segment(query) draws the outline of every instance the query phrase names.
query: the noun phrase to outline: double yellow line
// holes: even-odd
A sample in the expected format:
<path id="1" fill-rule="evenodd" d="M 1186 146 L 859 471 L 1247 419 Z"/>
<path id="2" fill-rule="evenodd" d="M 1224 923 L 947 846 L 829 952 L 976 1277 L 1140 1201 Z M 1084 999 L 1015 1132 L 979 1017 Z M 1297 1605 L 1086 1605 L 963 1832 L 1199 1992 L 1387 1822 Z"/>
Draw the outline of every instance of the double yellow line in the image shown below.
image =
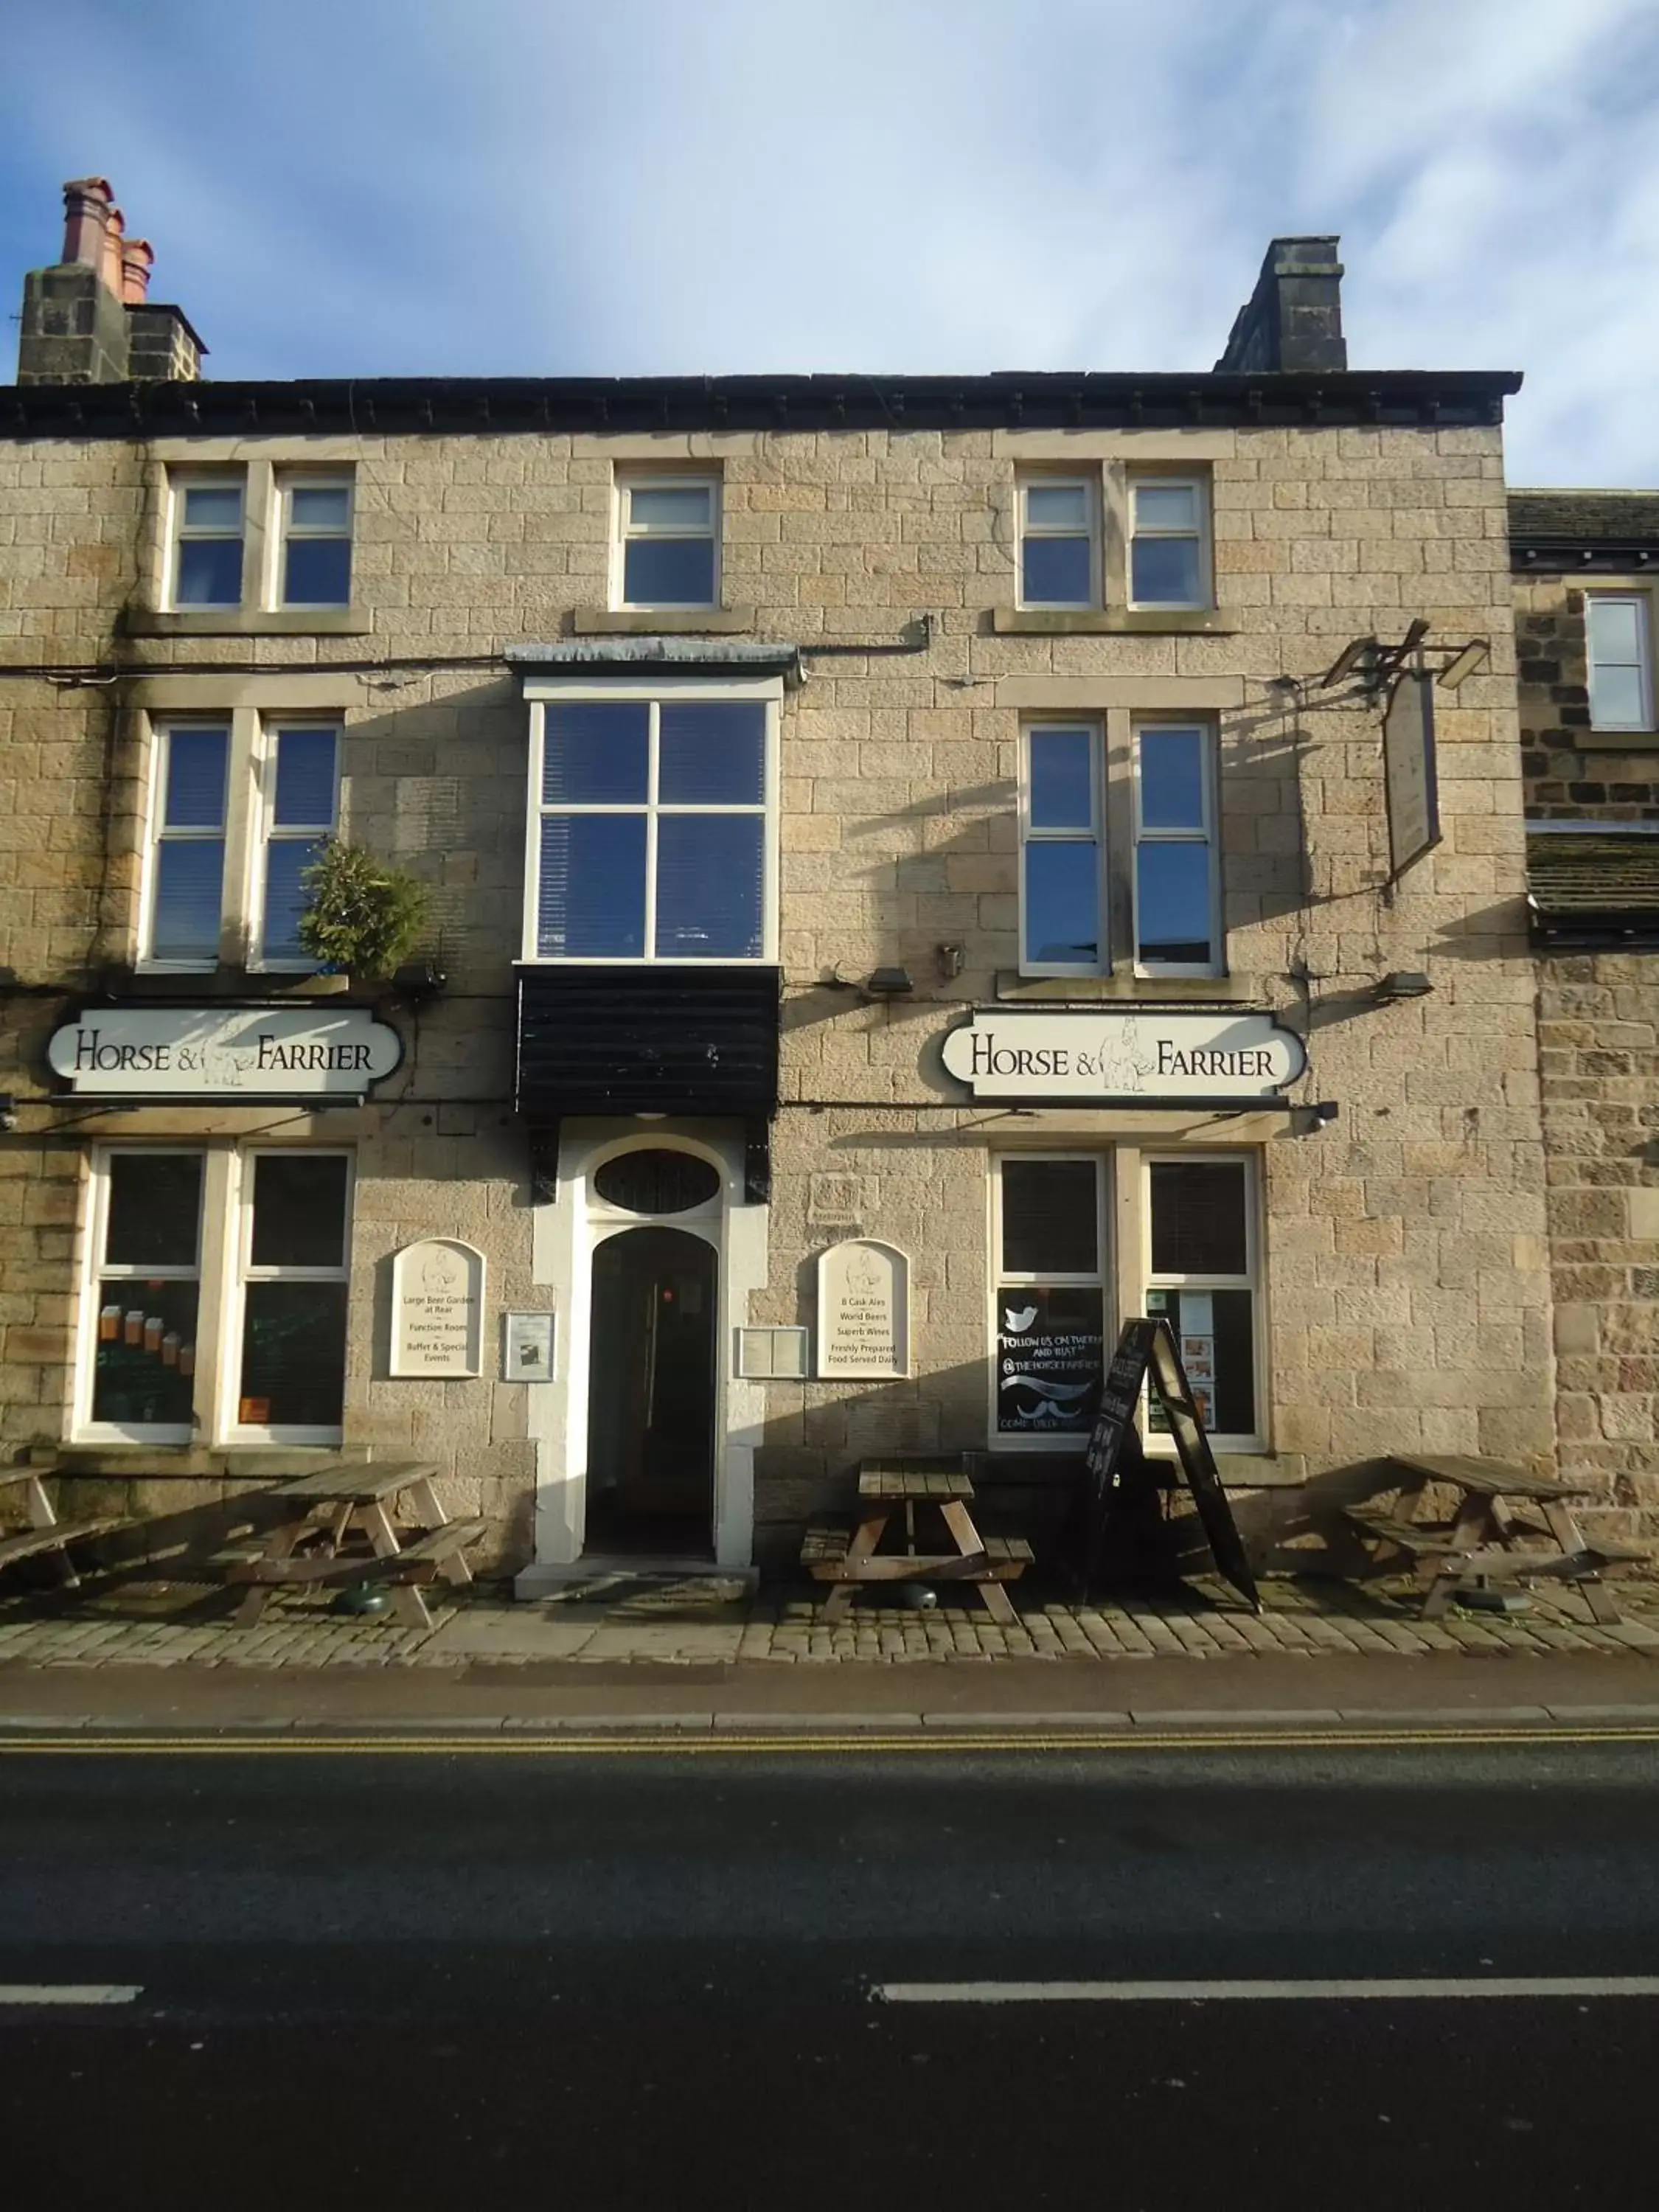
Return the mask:
<path id="1" fill-rule="evenodd" d="M 697 1734 L 679 1730 L 579 1734 L 567 1731 L 392 1735 L 208 1735 L 47 1733 L 0 1737 L 0 1756 L 294 1757 L 430 1756 L 544 1757 L 923 1755 L 1053 1753 L 1098 1753 L 1475 1748 L 1659 1744 L 1659 1726 L 1582 1728 L 1561 1726 L 1227 1729 L 1218 1727 L 1200 1731 L 951 1730 Z"/>

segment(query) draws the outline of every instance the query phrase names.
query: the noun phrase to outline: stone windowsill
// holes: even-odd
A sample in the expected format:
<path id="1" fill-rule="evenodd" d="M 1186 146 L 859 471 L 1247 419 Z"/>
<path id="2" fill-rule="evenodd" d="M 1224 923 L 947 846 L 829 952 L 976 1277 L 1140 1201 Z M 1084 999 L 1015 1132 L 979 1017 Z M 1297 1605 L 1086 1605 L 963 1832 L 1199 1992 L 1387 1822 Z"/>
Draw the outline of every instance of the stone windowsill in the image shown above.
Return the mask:
<path id="1" fill-rule="evenodd" d="M 1300 1488 L 1306 1483 L 1307 1473 L 1306 1456 L 1301 1454 L 1280 1455 L 1270 1452 L 1222 1453 L 1215 1454 L 1217 1468 L 1224 1485 L 1231 1489 Z M 1159 1468 L 1170 1468 L 1176 1473 L 1176 1486 L 1180 1488 L 1179 1463 L 1172 1448 L 1166 1452 L 1155 1443 L 1148 1447 L 1148 1458 Z"/>
<path id="2" fill-rule="evenodd" d="M 1044 1002 L 1227 1005 L 1261 1003 L 1260 979 L 1244 975 L 1208 978 L 1140 977 L 1129 974 L 1093 977 L 1025 977 L 1014 971 L 998 971 L 995 996 L 1000 1002 Z"/>
<path id="3" fill-rule="evenodd" d="M 715 609 L 641 610 L 614 611 L 578 608 L 571 617 L 571 632 L 577 636 L 708 635 L 738 635 L 755 629 L 757 612 L 752 606 Z"/>
<path id="4" fill-rule="evenodd" d="M 279 610 L 243 609 L 162 611 L 131 607 L 123 617 L 122 627 L 127 635 L 141 636 L 262 636 L 301 635 L 356 636 L 369 635 L 373 618 L 364 611 L 348 609 Z"/>
<path id="5" fill-rule="evenodd" d="M 1620 732 L 1593 729 L 1571 732 L 1574 746 L 1580 750 L 1632 754 L 1659 750 L 1659 732 L 1647 731 Z"/>
<path id="6" fill-rule="evenodd" d="M 173 1001 L 196 999 L 214 1001 L 331 999 L 352 994 L 352 978 L 340 975 L 255 970 L 224 963 L 215 969 L 200 971 L 135 969 L 112 979 L 112 985 L 125 1000 L 155 999 Z"/>
<path id="7" fill-rule="evenodd" d="M 34 1445 L 28 1453 L 30 1465 L 44 1474 L 125 1480 L 276 1480 L 313 1473 L 322 1467 L 343 1462 L 367 1464 L 371 1455 L 366 1448 L 258 1446 L 210 1448 L 101 1442 L 71 1443 Z"/>
<path id="8" fill-rule="evenodd" d="M 992 610 L 991 626 L 994 634 L 1032 636 L 1185 635 L 1231 635 L 1237 634 L 1235 623 L 1218 610 L 1129 611 L 1011 609 L 1000 606 Z"/>

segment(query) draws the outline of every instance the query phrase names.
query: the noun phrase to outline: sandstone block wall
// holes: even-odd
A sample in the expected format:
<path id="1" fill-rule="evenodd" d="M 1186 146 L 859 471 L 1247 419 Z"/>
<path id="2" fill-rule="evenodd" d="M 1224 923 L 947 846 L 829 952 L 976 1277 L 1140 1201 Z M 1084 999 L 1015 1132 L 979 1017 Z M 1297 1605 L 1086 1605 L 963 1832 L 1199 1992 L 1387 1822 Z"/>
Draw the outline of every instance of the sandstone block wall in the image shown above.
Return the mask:
<path id="1" fill-rule="evenodd" d="M 38 1046 L 72 990 L 133 952 L 150 713 L 237 702 L 340 711 L 346 728 L 344 827 L 428 882 L 447 993 L 422 1011 L 392 1010 L 410 1047 L 404 1066 L 362 1116 L 348 1443 L 438 1456 L 465 1501 L 522 1499 L 532 1478 L 520 1388 L 384 1382 L 384 1255 L 417 1228 L 466 1235 L 488 1254 L 492 1309 L 529 1293 L 528 1166 L 507 1107 L 523 861 L 525 712 L 494 655 L 604 606 L 615 467 L 710 461 L 722 474 L 725 601 L 754 610 L 755 635 L 803 647 L 806 680 L 784 707 L 781 854 L 785 1101 L 776 1129 L 771 1282 L 756 1321 L 809 1318 L 812 1260 L 853 1221 L 909 1248 L 916 1261 L 915 1374 L 903 1385 L 777 1384 L 758 1466 L 761 1522 L 774 1532 L 863 1451 L 985 1443 L 988 1150 L 1005 1142 L 1249 1145 L 1264 1160 L 1272 1444 L 1283 1472 L 1319 1474 L 1407 1443 L 1552 1462 L 1553 1369 L 1537 1057 L 1522 893 L 1521 793 L 1499 432 L 1312 428 L 1170 432 L 720 434 L 657 439 L 538 434 L 0 447 L 0 631 L 6 659 L 167 666 L 100 690 L 0 678 L 0 946 L 20 1048 L 4 1079 L 26 1103 L 41 1091 Z M 1230 980 L 1220 985 L 1101 983 L 1098 996 L 1269 1006 L 1310 1036 L 1306 1097 L 1336 1100 L 1342 1118 L 1319 1137 L 1290 1136 L 1281 1117 L 1246 1125 L 997 1114 L 969 1108 L 938 1065 L 939 1036 L 972 1005 L 1095 995 L 1017 977 L 1017 760 L 1021 716 L 1054 710 L 1100 717 L 1120 799 L 1135 714 L 1205 713 L 1218 725 Z M 358 481 L 355 595 L 365 635 L 133 634 L 159 573 L 162 473 L 168 463 L 349 459 Z M 1130 465 L 1186 466 L 1211 477 L 1218 613 L 1212 620 L 1057 635 L 1014 619 L 1014 471 L 1024 465 L 1099 470 L 1112 512 Z M 1443 638 L 1492 637 L 1493 665 L 1441 702 L 1443 842 L 1389 898 L 1377 713 L 1316 681 L 1351 637 L 1398 635 L 1419 614 Z M 19 1218 L 0 1218 L 0 1259 L 30 1268 L 45 1306 L 9 1318 L 2 1436 L 11 1450 L 63 1435 L 82 1144 L 29 1103 L 6 1152 Z M 1387 969 L 1422 967 L 1434 977 L 1431 999 L 1378 1009 L 1370 987 Z M 909 968 L 918 994 L 888 1009 L 843 988 L 890 963 Z M 451 665 L 349 673 L 342 663 L 415 655 Z M 926 651 L 857 650 L 902 645 L 920 613 L 934 617 Z M 963 972 L 943 981 L 934 948 L 961 944 Z"/>
<path id="2" fill-rule="evenodd" d="M 1659 965 L 1652 954 L 1600 952 L 1541 957 L 1537 963 L 1537 1012 L 1559 1389 L 1559 1449 L 1563 1474 L 1596 1482 L 1597 1503 L 1587 1522 L 1626 1542 L 1659 1540 Z M 1623 823 L 1659 821 L 1659 749 L 1634 737 L 1627 751 L 1584 743 L 1590 726 L 1583 592 L 1554 575 L 1516 579 L 1520 720 L 1528 814 L 1540 823 L 1566 819 Z"/>

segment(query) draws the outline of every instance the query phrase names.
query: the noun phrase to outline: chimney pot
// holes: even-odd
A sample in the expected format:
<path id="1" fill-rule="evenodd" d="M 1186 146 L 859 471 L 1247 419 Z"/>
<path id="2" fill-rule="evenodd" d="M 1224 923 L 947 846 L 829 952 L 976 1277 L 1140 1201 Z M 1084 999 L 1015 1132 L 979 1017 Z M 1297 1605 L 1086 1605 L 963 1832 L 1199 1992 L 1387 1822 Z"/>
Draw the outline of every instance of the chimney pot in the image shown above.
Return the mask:
<path id="1" fill-rule="evenodd" d="M 103 283 L 118 301 L 123 295 L 122 253 L 125 234 L 125 220 L 121 209 L 112 206 L 108 210 L 100 273 Z"/>
<path id="2" fill-rule="evenodd" d="M 153 250 L 147 240 L 129 239 L 123 243 L 121 250 L 122 282 L 121 296 L 125 305 L 135 307 L 145 304 L 155 258 Z"/>
<path id="3" fill-rule="evenodd" d="M 90 177 L 66 182 L 63 188 L 65 210 L 62 264 L 82 264 L 101 270 L 104 263 L 105 242 L 112 201 L 112 187 L 106 179 Z"/>

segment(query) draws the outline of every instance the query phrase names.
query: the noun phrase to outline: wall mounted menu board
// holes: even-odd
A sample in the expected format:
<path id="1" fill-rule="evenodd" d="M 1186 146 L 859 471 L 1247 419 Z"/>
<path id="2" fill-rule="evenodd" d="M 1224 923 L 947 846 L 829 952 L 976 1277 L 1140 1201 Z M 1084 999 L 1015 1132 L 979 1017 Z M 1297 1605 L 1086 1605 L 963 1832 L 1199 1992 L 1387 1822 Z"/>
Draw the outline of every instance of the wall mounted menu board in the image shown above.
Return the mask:
<path id="1" fill-rule="evenodd" d="M 1161 1402 L 1187 1483 L 1218 1569 L 1259 1613 L 1259 1595 L 1168 1320 L 1142 1317 L 1126 1323 L 1105 1378 L 1097 1419 L 1085 1456 L 1085 1529 L 1081 1589 L 1085 1601 L 1099 1567 L 1107 1516 L 1127 1431 L 1134 1420 L 1142 1389 L 1149 1379 Z"/>

